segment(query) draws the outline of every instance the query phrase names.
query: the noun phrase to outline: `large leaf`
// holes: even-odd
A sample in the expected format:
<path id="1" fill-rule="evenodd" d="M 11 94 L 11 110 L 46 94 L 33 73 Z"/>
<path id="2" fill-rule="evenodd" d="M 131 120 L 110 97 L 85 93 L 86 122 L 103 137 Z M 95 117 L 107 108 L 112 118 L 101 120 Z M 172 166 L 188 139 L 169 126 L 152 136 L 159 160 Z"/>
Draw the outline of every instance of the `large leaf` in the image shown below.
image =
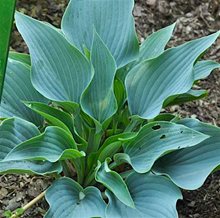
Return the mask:
<path id="1" fill-rule="evenodd" d="M 214 69 L 220 68 L 220 64 L 216 62 L 207 60 L 208 61 L 200 61 L 195 64 L 194 71 L 194 80 L 198 80 L 206 78 Z"/>
<path id="2" fill-rule="evenodd" d="M 193 146 L 205 140 L 208 136 L 192 129 L 188 128 L 183 125 L 176 124 L 169 122 L 162 121 L 160 122 L 153 122 L 146 125 L 141 129 L 137 136 L 130 142 L 124 144 L 124 152 L 123 156 L 126 155 L 125 160 L 131 164 L 135 171 L 140 173 L 144 173 L 149 171 L 156 160 L 162 155 L 167 152 L 178 149 L 186 147 Z"/>
<path id="3" fill-rule="evenodd" d="M 132 11 L 134 4 L 134 0 L 91 0 L 93 1 L 83 0 L 80 1 L 76 0 L 71 0 L 66 11 L 62 20 L 62 29 L 67 39 L 80 49 L 83 51 L 85 47 L 90 50 L 92 46 L 93 31 L 94 26 L 100 36 L 111 52 L 116 61 L 118 67 L 122 67 L 136 58 L 139 49 L 137 37 L 135 32 L 134 19 L 132 15 Z"/>
<path id="4" fill-rule="evenodd" d="M 92 46 L 91 55 L 91 62 L 93 66 L 95 74 L 89 86 L 83 94 L 81 102 L 81 105 L 84 111 L 92 117 L 101 123 L 102 123 L 110 117 L 116 112 L 117 108 L 117 102 L 115 97 L 113 87 L 114 78 L 116 71 L 116 65 L 114 59 L 110 53 L 108 49 L 104 44 L 100 38 L 97 33 L 94 33 L 94 38 Z"/>
<path id="5" fill-rule="evenodd" d="M 97 182 L 101 183 L 114 193 L 114 194 L 121 202 L 130 207 L 134 208 L 134 203 L 131 196 L 126 184 L 125 183 L 121 176 L 116 172 L 111 170 L 108 166 L 108 161 L 109 163 L 110 159 L 107 159 L 102 165 L 99 161 L 99 164 L 96 170 L 96 174 L 95 177 Z"/>
<path id="6" fill-rule="evenodd" d="M 153 59 L 147 60 L 142 62 L 132 69 L 127 76 L 125 81 L 128 97 L 128 103 L 130 111 L 133 115 L 137 115 L 143 118 L 147 119 L 151 119 L 158 115 L 162 107 L 164 100 L 170 96 L 184 93 L 188 91 L 192 86 L 194 81 L 193 69 L 193 65 L 196 60 L 216 39 L 219 35 L 219 31 L 217 33 L 198 39 L 188 42 L 180 46 L 173 48 L 167 50 L 159 56 Z"/>
<path id="7" fill-rule="evenodd" d="M 31 55 L 32 71 L 32 82 L 35 88 L 42 94 L 51 100 L 60 101 L 71 101 L 77 103 L 79 103 L 80 96 L 91 80 L 92 76 L 90 65 L 85 56 L 82 55 L 78 49 L 69 44 L 69 43 L 59 31 L 50 25 L 31 18 L 20 13 L 16 13 L 16 24 L 18 29 L 28 46 Z"/>
<path id="8" fill-rule="evenodd" d="M 176 201 L 182 197 L 180 190 L 172 183 L 165 177 L 146 174 L 139 174 L 133 173 L 127 178 L 126 182 L 131 193 L 131 195 L 134 200 L 135 205 L 135 209 L 130 208 L 119 201 L 114 195 L 107 191 L 107 195 L 109 199 L 109 203 L 106 210 L 106 218 L 136 218 L 134 217 L 143 218 L 177 218 L 178 216 L 176 209 Z"/>
<path id="9" fill-rule="evenodd" d="M 51 162 L 55 162 L 59 160 L 72 159 L 78 158 L 84 156 L 83 152 L 78 151 L 75 143 L 71 135 L 64 130 L 58 127 L 52 127 L 50 126 L 45 129 L 45 132 L 40 135 L 33 138 L 22 143 L 17 146 L 8 154 L 4 160 L 8 161 L 9 160 L 47 160 Z"/>
<path id="10" fill-rule="evenodd" d="M 168 154 L 158 160 L 155 164 L 153 168 L 154 172 L 157 173 L 167 175 L 172 179 L 175 184 L 182 188 L 191 190 L 199 188 L 204 182 L 207 177 L 212 170 L 220 164 L 220 128 L 199 122 L 198 120 L 189 119 L 185 119 L 179 122 L 185 125 L 196 130 L 204 133 L 211 136 L 209 138 L 197 145 L 193 147 L 189 148 L 185 148 L 181 150 Z"/>
<path id="11" fill-rule="evenodd" d="M 4 87 L 1 105 L 0 106 L 0 118 L 19 117 L 32 122 L 38 125 L 42 124 L 43 120 L 41 116 L 37 114 L 25 106 L 21 101 L 31 101 L 33 100 L 41 102 L 47 102 L 47 100 L 40 94 L 36 91 L 31 83 L 30 74 L 30 68 L 20 62 L 10 59 L 8 61 L 7 70 Z"/>
<path id="12" fill-rule="evenodd" d="M 39 174 L 43 175 L 43 174 L 56 172 L 61 173 L 62 169 L 59 163 L 51 163 L 44 161 L 22 161 L 24 160 L 18 161 L 2 161 L 7 155 L 11 150 L 19 144 L 31 138 L 40 134 L 36 126 L 24 120 L 17 118 L 11 118 L 3 121 L 0 126 L 0 136 L 1 134 L 0 143 L 0 174 L 9 173 L 32 173 Z"/>
<path id="13" fill-rule="evenodd" d="M 105 211 L 106 205 L 102 198 L 100 191 L 94 187 L 88 187 L 84 189 L 76 182 L 68 178 L 62 178 L 53 183 L 51 187 L 47 190 L 46 195 L 46 199 L 50 205 L 50 209 L 45 216 L 45 218 L 59 218 L 57 217 L 73 218 L 78 217 L 83 218 L 100 217 L 105 218 Z"/>

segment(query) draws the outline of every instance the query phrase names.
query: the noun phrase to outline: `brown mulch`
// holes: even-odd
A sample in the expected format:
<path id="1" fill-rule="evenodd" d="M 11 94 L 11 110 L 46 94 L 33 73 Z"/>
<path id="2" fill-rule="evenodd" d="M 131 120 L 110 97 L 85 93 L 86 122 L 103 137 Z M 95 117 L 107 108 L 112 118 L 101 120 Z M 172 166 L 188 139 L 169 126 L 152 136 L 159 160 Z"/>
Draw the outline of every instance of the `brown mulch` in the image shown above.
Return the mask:
<path id="1" fill-rule="evenodd" d="M 177 25 L 174 36 L 170 42 L 169 47 L 182 43 L 188 40 L 210 34 L 220 29 L 220 0 L 136 0 L 136 4 L 134 12 L 136 20 L 137 31 L 141 41 L 152 32 L 177 21 Z M 183 218 L 220 218 L 220 171 L 209 176 L 203 187 L 195 191 L 183 191 L 184 201 L 180 201 L 178 204 L 179 215 Z M 36 196 L 50 184 L 50 179 L 42 177 L 5 175 L 0 177 L 0 214 L 7 209 L 12 210 L 28 202 Z M 209 91 L 209 96 L 205 99 L 179 106 L 169 107 L 169 111 L 185 116 L 196 117 L 203 121 L 209 122 L 220 126 L 220 76 L 219 71 L 215 71 L 209 78 L 200 82 L 198 86 Z M 64 10 L 68 0 L 19 0 L 17 6 L 18 9 L 23 12 L 41 20 L 49 22 L 58 27 Z M 13 31 L 11 44 L 11 48 L 21 52 L 27 52 L 27 48 L 17 31 Z M 29 211 L 22 217 L 28 217 L 41 218 L 45 212 L 47 205 L 45 201 L 38 204 Z M 220 62 L 220 38 L 215 45 L 209 51 L 206 57 Z"/>

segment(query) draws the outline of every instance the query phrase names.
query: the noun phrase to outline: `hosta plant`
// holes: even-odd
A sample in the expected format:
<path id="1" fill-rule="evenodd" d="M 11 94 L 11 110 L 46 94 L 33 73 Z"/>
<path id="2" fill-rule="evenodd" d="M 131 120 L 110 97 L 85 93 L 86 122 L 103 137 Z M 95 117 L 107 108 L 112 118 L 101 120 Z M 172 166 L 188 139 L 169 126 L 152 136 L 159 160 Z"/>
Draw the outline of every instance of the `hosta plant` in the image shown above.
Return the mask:
<path id="1" fill-rule="evenodd" d="M 184 119 L 168 113 L 160 113 L 161 109 L 171 105 L 180 104 L 206 96 L 207 91 L 195 89 L 196 83 L 210 74 L 212 70 L 220 66 L 213 61 L 201 60 L 203 54 L 217 39 L 219 32 L 186 43 L 176 47 L 164 50 L 172 34 L 175 23 L 148 36 L 144 42 L 140 44 L 137 38 L 132 12 L 134 4 L 133 0 L 71 0 L 62 19 L 61 28 L 58 29 L 47 23 L 39 21 L 18 12 L 15 17 L 17 27 L 29 49 L 30 55 L 10 53 L 4 90 L 0 111 L 2 122 L 0 128 L 0 173 L 27 173 L 41 175 L 51 175 L 54 181 L 44 194 L 50 206 L 44 218 L 76 217 L 85 218 L 95 217 L 110 218 L 177 218 L 176 201 L 182 198 L 181 189 L 193 190 L 199 188 L 208 176 L 220 163 L 220 131 L 218 127 L 203 123 L 198 120 L 188 118 Z"/>

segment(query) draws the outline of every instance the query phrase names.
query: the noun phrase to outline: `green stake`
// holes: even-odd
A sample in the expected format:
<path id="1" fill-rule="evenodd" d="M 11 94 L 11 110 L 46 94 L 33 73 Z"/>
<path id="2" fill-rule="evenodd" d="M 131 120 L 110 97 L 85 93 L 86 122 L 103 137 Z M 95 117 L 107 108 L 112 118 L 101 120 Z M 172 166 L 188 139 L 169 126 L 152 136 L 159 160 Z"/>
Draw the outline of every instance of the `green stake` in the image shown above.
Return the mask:
<path id="1" fill-rule="evenodd" d="M 4 82 L 5 74 L 7 63 L 8 54 L 10 39 L 11 32 L 13 21 L 15 8 L 16 0 L 0 0 L 0 102 L 2 95 Z"/>

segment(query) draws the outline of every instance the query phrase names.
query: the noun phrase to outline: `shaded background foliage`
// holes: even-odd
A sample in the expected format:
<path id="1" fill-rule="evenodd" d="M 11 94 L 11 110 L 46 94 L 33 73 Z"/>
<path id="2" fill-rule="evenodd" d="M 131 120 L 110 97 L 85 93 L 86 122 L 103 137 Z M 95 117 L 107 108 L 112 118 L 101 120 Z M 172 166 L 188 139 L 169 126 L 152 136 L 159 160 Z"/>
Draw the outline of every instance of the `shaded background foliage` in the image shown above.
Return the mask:
<path id="1" fill-rule="evenodd" d="M 188 40 L 210 34 L 220 29 L 220 7 L 219 0 L 136 0 L 134 13 L 136 21 L 136 25 L 139 38 L 142 41 L 149 34 L 176 21 L 177 25 L 174 36 L 169 43 L 169 47 L 175 46 Z M 179 203 L 178 206 L 180 213 L 180 217 L 184 218 L 188 217 L 215 218 L 220 218 L 220 173 L 218 172 L 211 175 L 207 180 L 205 185 L 200 190 L 188 192 L 183 192 L 185 200 Z M 0 214 L 2 213 L 1 209 L 8 209 L 12 210 L 27 202 L 31 199 L 36 196 L 50 184 L 51 180 L 47 178 L 24 176 L 18 176 L 8 175 L 6 176 L 0 176 Z M 220 126 L 220 75 L 218 70 L 210 75 L 208 79 L 199 82 L 198 87 L 209 90 L 209 96 L 204 99 L 179 106 L 173 106 L 168 109 L 170 112 L 199 119 Z M 49 22 L 58 27 L 60 26 L 60 21 L 68 1 L 66 0 L 19 0 L 17 3 L 17 9 L 22 12 L 40 20 Z M 11 49 L 21 52 L 28 52 L 27 47 L 14 27 L 11 43 Z M 41 217 L 47 207 L 46 202 L 41 202 L 35 207 L 28 211 L 24 217 Z M 211 48 L 206 56 L 216 61 L 220 62 L 220 39 L 218 39 L 215 45 Z"/>

